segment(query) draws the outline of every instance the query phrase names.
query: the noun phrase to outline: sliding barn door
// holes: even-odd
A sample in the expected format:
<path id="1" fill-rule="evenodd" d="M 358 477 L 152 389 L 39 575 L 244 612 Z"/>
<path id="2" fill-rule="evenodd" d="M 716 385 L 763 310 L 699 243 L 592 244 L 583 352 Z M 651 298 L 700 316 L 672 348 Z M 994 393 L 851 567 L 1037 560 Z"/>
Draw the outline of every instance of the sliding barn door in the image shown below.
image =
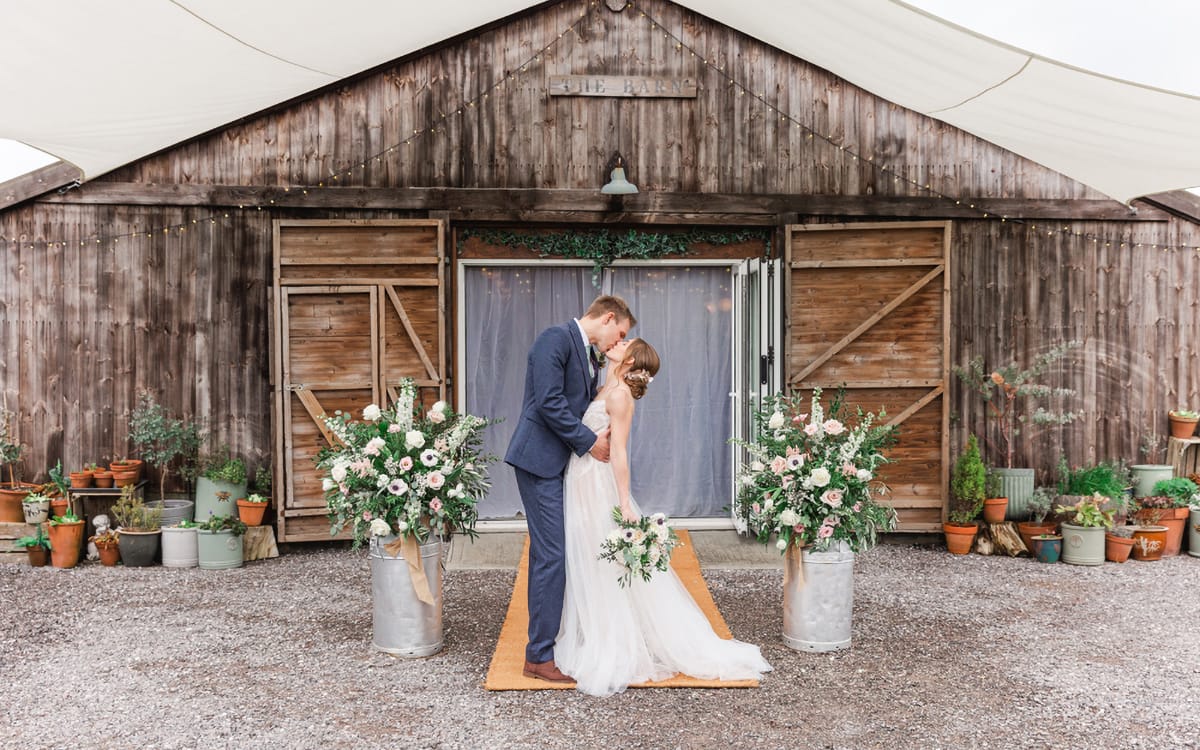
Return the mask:
<path id="1" fill-rule="evenodd" d="M 899 531 L 924 532 L 940 530 L 948 482 L 948 374 L 949 300 L 948 269 L 950 224 L 946 222 L 789 226 L 787 249 L 787 331 L 786 376 L 789 388 L 808 394 L 817 386 L 830 398 L 839 386 L 846 386 L 848 402 L 869 411 L 887 410 L 886 422 L 899 426 L 899 443 L 887 453 L 896 463 L 886 466 L 880 474 L 891 490 L 890 502 L 900 514 Z"/>
<path id="2" fill-rule="evenodd" d="M 275 221 L 275 313 L 272 333 L 276 480 L 280 541 L 328 540 L 330 533 L 320 478 L 313 463 L 317 453 L 331 442 L 321 417 L 340 410 L 358 417 L 368 403 L 387 405 L 395 400 L 399 379 L 411 376 L 419 386 L 422 398 L 430 403 L 445 396 L 445 345 L 443 225 L 433 220 L 368 221 Z"/>

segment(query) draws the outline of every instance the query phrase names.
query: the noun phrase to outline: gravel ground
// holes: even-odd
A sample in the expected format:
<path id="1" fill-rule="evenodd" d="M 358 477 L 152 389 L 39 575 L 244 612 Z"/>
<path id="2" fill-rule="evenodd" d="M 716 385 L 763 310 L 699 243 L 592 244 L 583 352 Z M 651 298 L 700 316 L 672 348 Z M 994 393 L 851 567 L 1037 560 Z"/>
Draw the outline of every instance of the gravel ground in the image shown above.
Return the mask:
<path id="1" fill-rule="evenodd" d="M 886 545 L 857 560 L 853 649 L 831 656 L 788 650 L 780 638 L 780 570 L 706 570 L 706 578 L 735 636 L 759 644 L 775 669 L 756 690 L 635 689 L 605 700 L 565 691 L 491 693 L 481 688 L 511 590 L 513 570 L 451 570 L 446 574 L 445 651 L 429 659 L 399 660 L 371 650 L 369 574 L 365 554 L 336 547 L 304 548 L 233 571 L 104 568 L 93 563 L 72 571 L 0 566 L 0 660 L 4 677 L 2 746 L 6 748 L 526 748 L 720 748 L 1200 747 L 1200 559 L 1189 557 L 1086 568 L 1021 559 L 950 556 L 940 549 Z"/>

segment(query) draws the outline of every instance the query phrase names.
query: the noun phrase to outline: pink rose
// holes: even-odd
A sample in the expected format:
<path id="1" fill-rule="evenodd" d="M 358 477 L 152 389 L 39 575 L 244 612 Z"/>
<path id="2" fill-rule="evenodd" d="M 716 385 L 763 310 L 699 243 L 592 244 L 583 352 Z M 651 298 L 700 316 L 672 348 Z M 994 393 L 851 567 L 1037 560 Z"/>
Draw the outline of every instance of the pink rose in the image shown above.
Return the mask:
<path id="1" fill-rule="evenodd" d="M 825 433 L 831 435 L 840 435 L 844 430 L 844 425 L 839 421 L 835 419 L 829 419 L 824 422 L 823 427 Z"/>
<path id="2" fill-rule="evenodd" d="M 757 503 L 753 503 L 755 504 L 752 504 L 751 508 L 754 513 L 760 513 L 761 511 L 761 506 Z"/>
<path id="3" fill-rule="evenodd" d="M 427 483 L 430 488 L 434 490 L 440 489 L 445 484 L 445 477 L 440 471 L 432 471 L 427 478 Z"/>
<path id="4" fill-rule="evenodd" d="M 787 489 L 793 481 L 793 477 L 790 475 L 784 475 L 782 478 L 782 488 Z"/>
<path id="5" fill-rule="evenodd" d="M 831 507 L 836 508 L 841 506 L 843 497 L 843 491 L 836 489 L 831 489 L 823 493 L 821 497 L 822 501 Z"/>
<path id="6" fill-rule="evenodd" d="M 801 524 L 797 523 L 793 528 L 793 531 L 797 534 L 803 534 L 806 528 Z"/>
<path id="7" fill-rule="evenodd" d="M 852 506 L 852 510 L 855 512 L 861 512 L 862 508 L 862 504 L 863 503 L 860 502 L 856 503 Z"/>
<path id="8" fill-rule="evenodd" d="M 818 539 L 826 539 L 832 536 L 834 532 L 832 526 L 822 525 L 818 532 Z"/>
<path id="9" fill-rule="evenodd" d="M 445 414 L 440 411 L 430 411 L 427 415 L 428 420 L 435 424 L 442 424 L 445 420 Z"/>
<path id="10" fill-rule="evenodd" d="M 439 498 L 434 498 L 430 503 L 430 508 L 432 512 L 436 513 L 440 511 L 443 507 L 442 503 Z"/>
<path id="11" fill-rule="evenodd" d="M 362 515 L 363 520 L 366 521 L 371 521 L 372 519 L 372 515 L 370 511 L 364 511 Z"/>
<path id="12" fill-rule="evenodd" d="M 777 456 L 771 461 L 771 468 L 774 473 L 781 474 L 787 469 L 787 462 L 785 458 Z"/>
<path id="13" fill-rule="evenodd" d="M 809 423 L 804 427 L 804 431 L 806 435 L 810 436 L 814 436 L 820 431 L 820 426 L 814 423 Z"/>
<path id="14" fill-rule="evenodd" d="M 393 423 L 388 426 L 388 432 L 393 434 L 404 431 L 404 429 L 399 423 Z"/>

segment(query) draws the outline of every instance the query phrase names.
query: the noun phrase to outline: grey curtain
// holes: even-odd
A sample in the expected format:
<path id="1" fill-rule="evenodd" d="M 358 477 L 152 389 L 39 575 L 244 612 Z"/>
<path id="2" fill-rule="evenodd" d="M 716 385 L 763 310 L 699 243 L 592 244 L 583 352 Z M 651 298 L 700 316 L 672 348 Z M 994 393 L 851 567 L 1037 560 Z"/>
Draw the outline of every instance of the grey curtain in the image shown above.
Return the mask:
<path id="1" fill-rule="evenodd" d="M 629 336 L 647 339 L 661 355 L 662 367 L 644 399 L 638 401 L 631 438 L 632 492 L 646 511 L 663 511 L 674 517 L 724 516 L 731 492 L 731 420 L 728 394 L 732 388 L 732 357 L 731 276 L 729 267 L 619 266 L 604 273 L 602 290 L 625 298 L 639 321 Z M 527 349 L 541 329 L 578 317 L 600 291 L 593 287 L 591 267 L 535 266 L 466 266 L 461 279 L 465 329 L 464 406 L 468 412 L 505 419 L 487 430 L 485 444 L 488 451 L 502 457 L 521 411 Z M 493 490 L 480 507 L 482 518 L 512 518 L 522 510 L 511 467 L 499 462 L 491 471 Z"/>

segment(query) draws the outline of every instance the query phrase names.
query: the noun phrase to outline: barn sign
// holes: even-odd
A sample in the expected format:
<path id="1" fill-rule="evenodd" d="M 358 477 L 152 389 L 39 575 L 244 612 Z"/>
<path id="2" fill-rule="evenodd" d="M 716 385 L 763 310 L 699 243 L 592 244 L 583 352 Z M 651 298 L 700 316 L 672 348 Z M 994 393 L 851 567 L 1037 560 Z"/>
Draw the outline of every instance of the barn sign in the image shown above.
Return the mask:
<path id="1" fill-rule="evenodd" d="M 552 75 L 547 79 L 550 96 L 640 97 L 645 98 L 696 98 L 698 89 L 695 78 L 647 77 L 635 76 L 558 75 Z"/>

